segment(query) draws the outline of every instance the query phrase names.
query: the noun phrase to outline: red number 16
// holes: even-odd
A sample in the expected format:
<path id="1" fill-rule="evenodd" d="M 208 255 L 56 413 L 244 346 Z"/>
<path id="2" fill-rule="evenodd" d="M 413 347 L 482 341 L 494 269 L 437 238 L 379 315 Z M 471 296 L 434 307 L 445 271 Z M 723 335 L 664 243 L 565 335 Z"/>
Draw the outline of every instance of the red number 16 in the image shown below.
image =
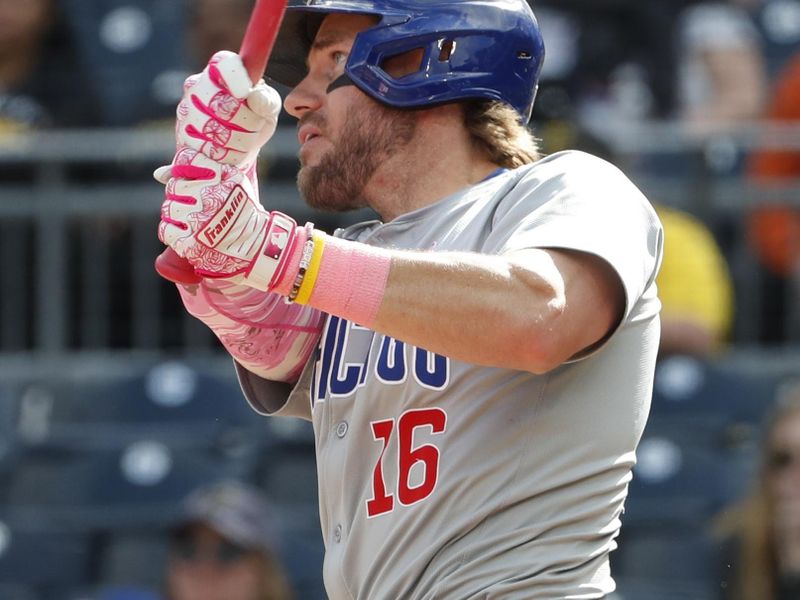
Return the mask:
<path id="1" fill-rule="evenodd" d="M 429 428 L 432 434 L 439 434 L 445 432 L 446 422 L 446 413 L 440 409 L 422 409 L 408 411 L 401 416 L 398 422 L 398 466 L 397 496 L 400 504 L 407 506 L 423 500 L 432 494 L 437 483 L 440 452 L 439 448 L 431 444 L 425 444 L 413 448 L 414 432 L 421 427 Z M 373 473 L 373 498 L 367 501 L 368 516 L 373 517 L 392 511 L 394 507 L 394 495 L 387 492 L 383 472 L 383 461 L 395 424 L 394 419 L 372 422 L 374 440 L 383 442 L 383 448 Z M 416 463 L 421 463 L 424 470 L 424 477 L 422 483 L 415 487 L 410 486 L 410 471 Z"/>

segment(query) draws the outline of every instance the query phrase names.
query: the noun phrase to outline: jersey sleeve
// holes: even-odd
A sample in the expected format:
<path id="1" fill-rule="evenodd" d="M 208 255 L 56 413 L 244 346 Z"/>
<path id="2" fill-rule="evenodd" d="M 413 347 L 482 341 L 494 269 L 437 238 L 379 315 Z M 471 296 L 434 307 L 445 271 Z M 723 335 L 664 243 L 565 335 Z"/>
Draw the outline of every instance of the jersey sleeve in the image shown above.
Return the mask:
<path id="1" fill-rule="evenodd" d="M 307 365 L 296 384 L 269 380 L 259 376 L 247 369 L 238 362 L 234 361 L 237 375 L 241 388 L 249 405 L 258 413 L 265 416 L 285 416 L 299 418 L 310 421 L 312 417 L 309 393 L 312 360 L 309 360 Z"/>
<path id="2" fill-rule="evenodd" d="M 600 257 L 612 267 L 619 277 L 625 292 L 626 304 L 624 321 L 629 318 L 634 307 L 647 289 L 653 285 L 659 268 L 663 251 L 663 229 L 651 204 L 624 174 L 608 162 L 582 152 L 568 152 L 551 156 L 522 178 L 499 205 L 494 217 L 487 250 L 500 254 L 532 248 L 576 250 Z"/>

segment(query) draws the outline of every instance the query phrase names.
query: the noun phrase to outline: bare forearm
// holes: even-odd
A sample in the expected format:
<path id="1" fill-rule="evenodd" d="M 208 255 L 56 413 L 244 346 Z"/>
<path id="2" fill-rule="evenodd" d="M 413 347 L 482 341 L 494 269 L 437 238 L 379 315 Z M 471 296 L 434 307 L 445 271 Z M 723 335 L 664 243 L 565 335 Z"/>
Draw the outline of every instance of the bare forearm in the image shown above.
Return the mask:
<path id="1" fill-rule="evenodd" d="M 473 254 L 407 253 L 393 257 L 387 289 L 374 326 L 377 330 L 425 349 L 465 361 L 491 366 L 526 366 L 524 360 L 512 350 L 516 339 L 534 335 L 529 330 L 531 321 L 543 322 L 548 311 L 556 307 L 552 299 L 556 294 L 542 280 L 540 290 L 526 278 L 520 277 L 507 259 Z"/>
<path id="2" fill-rule="evenodd" d="M 399 253 L 394 256 L 385 295 L 373 329 L 434 352 L 477 364 L 541 372 L 545 372 L 558 365 L 584 346 L 603 336 L 609 326 L 602 317 L 587 330 L 573 317 L 580 309 L 585 281 L 579 281 L 564 255 L 532 250 L 519 257 L 488 256 L 465 253 Z"/>

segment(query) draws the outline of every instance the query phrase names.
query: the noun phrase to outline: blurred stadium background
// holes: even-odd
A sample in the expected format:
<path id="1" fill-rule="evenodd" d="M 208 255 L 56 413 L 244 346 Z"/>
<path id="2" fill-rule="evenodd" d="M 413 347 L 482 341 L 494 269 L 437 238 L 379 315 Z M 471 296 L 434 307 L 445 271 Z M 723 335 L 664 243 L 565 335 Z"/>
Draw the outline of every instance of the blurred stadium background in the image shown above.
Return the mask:
<path id="1" fill-rule="evenodd" d="M 171 120 L 184 77 L 207 60 L 203 48 L 241 35 L 242 20 L 232 19 L 227 32 L 208 31 L 209 4 L 247 5 L 247 0 L 0 0 L 0 503 L 0 598 L 7 600 L 133 597 L 161 587 L 166 549 L 165 535 L 181 499 L 196 485 L 231 475 L 258 485 L 271 497 L 281 517 L 282 553 L 299 598 L 323 598 L 312 435 L 307 423 L 259 418 L 244 405 L 228 358 L 206 328 L 183 312 L 173 287 L 157 277 L 151 264 L 162 248 L 155 236 L 162 190 L 149 176 L 154 168 L 170 161 L 174 148 Z M 758 155 L 800 156 L 800 121 L 767 118 L 780 76 L 800 51 L 800 1 L 704 2 L 666 0 L 543 0 L 535 3 L 550 53 L 533 125 L 548 153 L 574 146 L 604 155 L 625 170 L 655 202 L 684 212 L 709 231 L 725 262 L 724 275 L 733 291 L 730 307 L 711 307 L 732 315 L 711 351 L 667 351 L 659 363 L 654 402 L 626 512 L 620 550 L 612 556 L 622 598 L 717 598 L 727 583 L 719 568 L 719 543 L 710 532 L 715 515 L 745 492 L 757 461 L 760 431 L 778 386 L 800 375 L 800 212 L 800 170 L 772 179 L 753 167 Z M 693 9 L 731 5 L 751 23 L 744 38 L 757 52 L 765 89 L 756 112 L 702 122 L 683 111 L 681 73 L 692 65 L 685 55 L 695 26 L 708 40 L 731 32 L 713 11 L 703 27 L 685 24 Z M 365 216 L 315 214 L 299 200 L 294 186 L 296 142 L 292 123 L 287 119 L 262 154 L 262 202 L 329 230 Z M 18 21 L 28 2 L 44 5 L 52 17 L 36 42 L 20 40 Z M 756 219 L 766 205 L 777 215 L 778 232 Z M 688 296 L 709 294 L 704 281 L 686 281 Z M 685 247 L 680 260 L 692 261 L 694 250 Z M 26 75 L 12 75 L 20 63 L 29 65 Z M 673 266 L 677 272 L 692 271 L 689 262 Z M 723 90 L 710 103 L 724 104 Z"/>

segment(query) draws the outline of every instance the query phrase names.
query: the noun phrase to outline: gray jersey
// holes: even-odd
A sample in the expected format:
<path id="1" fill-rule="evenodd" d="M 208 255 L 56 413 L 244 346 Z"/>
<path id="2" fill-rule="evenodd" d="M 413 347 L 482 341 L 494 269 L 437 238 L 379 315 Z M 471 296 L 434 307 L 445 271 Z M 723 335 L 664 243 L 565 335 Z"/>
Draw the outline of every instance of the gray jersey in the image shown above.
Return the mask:
<path id="1" fill-rule="evenodd" d="M 577 152 L 566 152 L 498 176 L 386 224 L 371 221 L 340 232 L 343 237 L 388 248 L 499 254 L 528 248 L 568 248 L 601 256 L 615 269 L 625 289 L 626 307 L 623 322 L 601 347 L 544 375 L 468 364 L 440 356 L 332 316 L 327 321 L 318 350 L 289 396 L 288 386 L 267 382 L 239 368 L 241 383 L 250 402 L 259 412 L 311 418 L 316 433 L 321 521 L 326 547 L 323 580 L 333 599 L 600 598 L 614 589 L 607 556 L 614 547 L 637 446 L 648 414 L 659 334 L 659 303 L 654 282 L 662 253 L 662 228 L 648 201 L 619 170 L 599 159 Z"/>

